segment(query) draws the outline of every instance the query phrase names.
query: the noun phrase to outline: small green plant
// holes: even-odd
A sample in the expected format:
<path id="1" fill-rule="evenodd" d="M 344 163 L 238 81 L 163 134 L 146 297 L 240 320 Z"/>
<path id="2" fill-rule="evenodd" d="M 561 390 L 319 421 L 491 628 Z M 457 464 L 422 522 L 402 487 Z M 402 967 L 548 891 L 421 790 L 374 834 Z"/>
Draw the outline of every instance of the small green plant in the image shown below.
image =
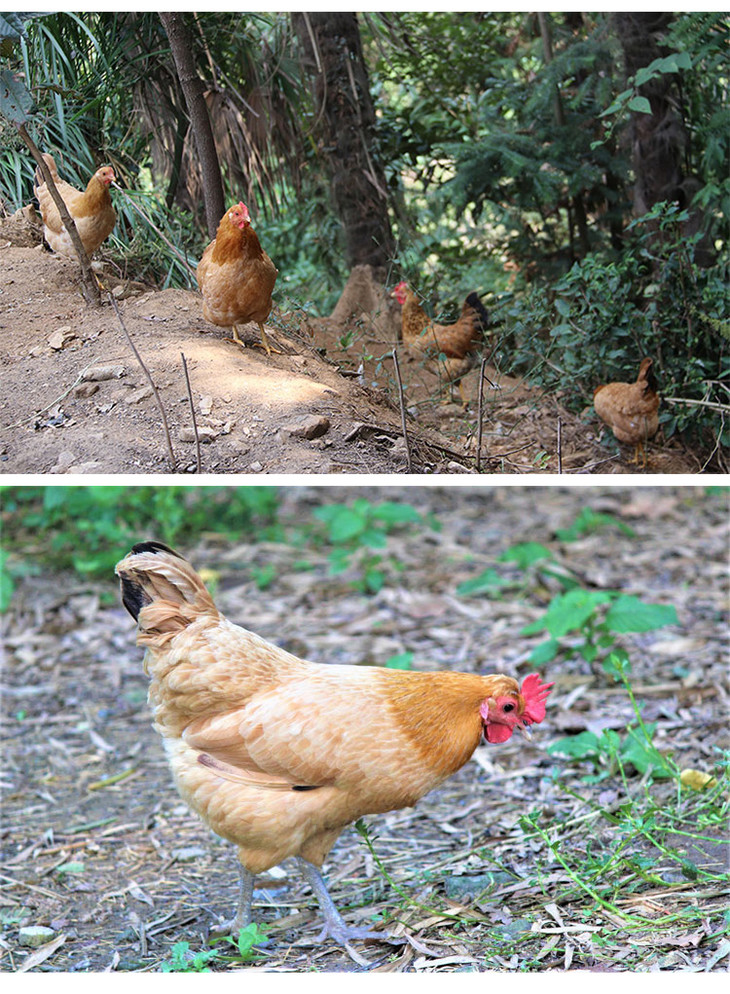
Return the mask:
<path id="1" fill-rule="evenodd" d="M 170 959 L 161 964 L 161 971 L 166 973 L 171 972 L 212 972 L 207 964 L 219 957 L 217 950 L 203 950 L 193 954 L 190 948 L 190 944 L 186 941 L 181 941 L 174 944 L 171 951 Z"/>
<path id="2" fill-rule="evenodd" d="M 251 923 L 240 930 L 236 937 L 228 935 L 212 939 L 211 943 L 215 948 L 192 952 L 188 941 L 181 941 L 173 945 L 170 959 L 161 964 L 161 972 L 212 972 L 208 964 L 248 963 L 264 957 L 254 947 L 266 941 L 266 929 L 255 923 Z M 232 946 L 235 952 L 226 954 L 219 946 Z"/>
<path id="3" fill-rule="evenodd" d="M 359 574 L 352 584 L 357 589 L 369 594 L 377 593 L 386 581 L 388 570 L 399 572 L 404 568 L 395 557 L 372 551 L 387 548 L 389 534 L 403 526 L 428 524 L 431 528 L 438 529 L 438 525 L 433 518 L 426 518 L 410 505 L 391 502 L 376 505 L 363 498 L 354 500 L 351 505 L 339 504 L 324 505 L 313 510 L 314 516 L 326 526 L 328 542 L 334 547 L 329 557 L 331 575 L 338 575 L 353 567 L 357 568 Z"/>
<path id="4" fill-rule="evenodd" d="M 573 523 L 568 529 L 556 529 L 556 535 L 562 542 L 572 542 L 587 534 L 591 534 L 606 528 L 615 527 L 628 537 L 635 537 L 635 531 L 615 516 L 604 512 L 598 512 L 589 507 L 585 507 L 580 512 Z"/>
<path id="5" fill-rule="evenodd" d="M 679 777 L 679 772 L 675 764 L 658 750 L 653 742 L 657 723 L 645 723 L 630 682 L 631 665 L 626 653 L 621 650 L 611 653 L 603 665 L 604 671 L 614 679 L 622 683 L 628 695 L 636 718 L 622 734 L 610 729 L 604 729 L 600 735 L 587 731 L 563 738 L 547 747 L 547 752 L 552 755 L 563 755 L 573 759 L 591 761 L 598 770 L 599 774 L 583 777 L 586 783 L 596 783 L 630 767 L 642 775 L 650 773 L 653 779 Z"/>
<path id="6" fill-rule="evenodd" d="M 529 657 L 531 662 L 541 665 L 551 661 L 560 653 L 566 658 L 581 657 L 591 664 L 601 654 L 613 649 L 617 634 L 644 632 L 678 622 L 676 610 L 672 605 L 648 604 L 633 596 L 614 591 L 593 591 L 575 587 L 554 597 L 544 615 L 523 629 L 521 635 L 531 635 L 546 630 L 551 638 L 535 647 Z M 570 636 L 572 645 L 560 641 Z"/>

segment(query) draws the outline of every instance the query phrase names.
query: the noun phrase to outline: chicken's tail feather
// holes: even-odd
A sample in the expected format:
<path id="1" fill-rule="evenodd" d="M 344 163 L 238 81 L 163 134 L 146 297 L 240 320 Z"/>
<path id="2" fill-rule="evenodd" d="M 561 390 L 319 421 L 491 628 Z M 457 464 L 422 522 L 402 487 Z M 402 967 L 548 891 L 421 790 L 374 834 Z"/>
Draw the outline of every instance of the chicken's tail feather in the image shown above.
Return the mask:
<path id="1" fill-rule="evenodd" d="M 44 153 L 42 156 L 49 170 L 54 181 L 55 182 L 59 180 L 57 169 L 54 158 L 49 153 Z M 34 193 L 37 199 L 38 197 L 38 191 L 45 181 L 38 166 L 36 166 L 35 172 L 34 189 Z"/>
<path id="2" fill-rule="evenodd" d="M 218 620 L 219 613 L 202 580 L 186 560 L 173 550 L 161 543 L 152 541 L 135 544 L 131 551 L 116 567 L 116 573 L 120 577 L 123 604 L 139 624 L 138 643 L 161 646 L 199 617 L 209 615 Z"/>
<path id="3" fill-rule="evenodd" d="M 466 298 L 465 304 L 475 312 L 477 325 L 482 332 L 486 332 L 489 322 L 488 314 L 477 293 L 472 291 Z"/>

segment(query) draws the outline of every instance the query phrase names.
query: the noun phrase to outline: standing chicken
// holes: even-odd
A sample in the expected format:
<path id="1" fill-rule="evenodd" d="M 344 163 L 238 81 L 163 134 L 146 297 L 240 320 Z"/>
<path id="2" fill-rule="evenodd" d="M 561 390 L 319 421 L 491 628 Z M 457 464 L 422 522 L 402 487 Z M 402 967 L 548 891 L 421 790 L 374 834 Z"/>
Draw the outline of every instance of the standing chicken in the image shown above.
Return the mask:
<path id="1" fill-rule="evenodd" d="M 402 336 L 404 343 L 412 354 L 437 362 L 449 384 L 457 383 L 462 401 L 465 407 L 467 402 L 463 391 L 462 380 L 474 364 L 476 351 L 484 342 L 483 336 L 488 324 L 488 315 L 477 294 L 473 292 L 468 295 L 463 305 L 459 319 L 451 325 L 443 325 L 433 322 L 419 304 L 416 296 L 405 282 L 400 282 L 390 294 L 402 305 Z"/>
<path id="2" fill-rule="evenodd" d="M 293 856 L 317 897 L 326 923 L 322 935 L 344 944 L 354 938 L 386 938 L 379 932 L 348 926 L 337 911 L 319 869 L 343 828 L 362 815 L 410 806 L 466 763 L 484 736 L 489 743 L 504 743 L 514 732 L 544 719 L 550 687 L 531 674 L 519 685 L 510 676 L 408 671 L 306 662 L 223 618 L 197 574 L 183 558 L 159 542 L 138 543 L 117 566 L 125 606 L 138 623 L 138 644 L 146 646 L 145 669 L 151 678 L 149 699 L 179 793 L 215 832 L 238 846 L 241 892 L 238 911 L 230 926 L 234 932 L 250 922 L 254 876 Z"/>
<path id="3" fill-rule="evenodd" d="M 272 307 L 272 293 L 278 272 L 269 256 L 263 250 L 256 234 L 251 225 L 248 208 L 241 202 L 229 209 L 223 217 L 218 227 L 215 239 L 208 245 L 197 268 L 197 279 L 203 298 L 203 317 L 216 325 L 232 328 L 234 341 L 242 345 L 237 326 L 252 321 L 258 324 L 262 341 L 267 353 L 271 352 L 264 326 Z"/>
<path id="4" fill-rule="evenodd" d="M 112 205 L 109 188 L 116 178 L 112 166 L 103 166 L 95 172 L 83 192 L 74 188 L 59 177 L 54 159 L 50 154 L 44 154 L 43 158 L 50 172 L 58 191 L 75 223 L 87 255 L 91 256 L 113 230 L 116 222 L 116 214 Z M 44 238 L 52 250 L 60 254 L 76 258 L 76 253 L 69 235 L 63 223 L 58 209 L 37 166 L 35 176 L 34 193 L 39 202 L 44 228 Z"/>
<path id="5" fill-rule="evenodd" d="M 658 429 L 658 410 L 660 399 L 656 391 L 656 383 L 652 368 L 653 360 L 647 357 L 642 359 L 636 383 L 614 382 L 599 386 L 594 390 L 594 407 L 600 419 L 610 427 L 618 441 L 636 446 L 632 463 L 639 464 L 639 452 L 643 455 L 642 468 L 646 468 L 647 460 L 645 444 L 647 440 L 655 435 Z"/>

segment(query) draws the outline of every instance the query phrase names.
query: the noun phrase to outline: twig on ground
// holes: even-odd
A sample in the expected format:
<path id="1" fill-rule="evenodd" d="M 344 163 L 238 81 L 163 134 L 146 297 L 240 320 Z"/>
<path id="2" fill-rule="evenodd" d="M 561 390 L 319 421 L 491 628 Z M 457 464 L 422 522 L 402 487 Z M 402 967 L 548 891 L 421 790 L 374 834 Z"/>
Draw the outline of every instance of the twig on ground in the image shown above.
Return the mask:
<path id="1" fill-rule="evenodd" d="M 560 416 L 557 417 L 557 448 L 558 470 L 558 474 L 562 474 L 562 422 Z"/>
<path id="2" fill-rule="evenodd" d="M 477 432 L 476 447 L 476 462 L 475 467 L 478 473 L 481 469 L 481 451 L 483 431 L 483 401 L 486 363 L 486 356 L 483 356 L 481 361 L 478 390 Z"/>
<path id="3" fill-rule="evenodd" d="M 406 419 L 405 401 L 403 387 L 396 350 L 394 347 L 392 354 L 397 382 L 403 435 L 405 448 L 407 469 L 408 473 L 412 473 L 412 466 L 410 448 L 407 430 Z"/>
<path id="4" fill-rule="evenodd" d="M 172 472 L 175 472 L 177 468 L 176 460 L 172 446 L 166 415 L 159 393 L 149 371 L 135 345 L 123 321 L 116 301 L 112 294 L 108 293 L 109 299 L 114 309 L 121 327 L 133 352 L 146 376 L 155 397 L 161 415 L 168 452 L 169 459 Z"/>
<path id="5" fill-rule="evenodd" d="M 196 445 L 196 471 L 199 475 L 202 471 L 202 465 L 200 443 L 196 419 L 189 375 L 185 355 L 181 351 L 181 357 L 185 378 L 187 391 L 191 413 L 193 429 Z"/>

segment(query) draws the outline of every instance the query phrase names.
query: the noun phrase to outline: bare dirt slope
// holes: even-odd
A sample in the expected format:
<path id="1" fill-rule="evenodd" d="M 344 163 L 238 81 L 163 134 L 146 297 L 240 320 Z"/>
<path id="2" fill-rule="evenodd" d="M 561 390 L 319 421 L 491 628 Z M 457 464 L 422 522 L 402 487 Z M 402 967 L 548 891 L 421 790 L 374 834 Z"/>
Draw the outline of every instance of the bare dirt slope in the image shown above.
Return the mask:
<path id="1" fill-rule="evenodd" d="M 227 340 L 227 331 L 203 321 L 199 294 L 181 290 L 158 291 L 121 279 L 107 263 L 100 278 L 118 301 L 121 317 L 152 376 L 166 413 L 177 472 L 195 472 L 197 463 L 195 439 L 181 356 L 187 360 L 201 450 L 202 473 L 404 473 L 408 470 L 392 351 L 400 319 L 381 288 L 358 274 L 329 319 L 272 311 L 269 333 L 280 351 L 269 356 L 257 346 L 259 332 L 252 326 L 252 348 L 243 349 Z M 78 265 L 44 251 L 24 217 L 15 216 L 0 225 L 0 322 L 3 389 L 0 404 L 0 471 L 6 473 L 167 473 L 173 470 L 158 404 L 109 301 L 99 310 L 86 305 L 80 293 Z M 633 472 L 611 437 L 606 444 L 593 414 L 582 418 L 561 408 L 558 401 L 489 366 L 480 467 L 484 473 L 552 473 Z M 474 370 L 464 379 L 469 408 L 449 402 L 449 391 L 435 373 L 402 352 L 401 365 L 413 473 L 473 473 L 476 455 L 478 371 Z M 701 463 L 675 445 L 652 447 L 652 472 L 697 472 Z"/>

